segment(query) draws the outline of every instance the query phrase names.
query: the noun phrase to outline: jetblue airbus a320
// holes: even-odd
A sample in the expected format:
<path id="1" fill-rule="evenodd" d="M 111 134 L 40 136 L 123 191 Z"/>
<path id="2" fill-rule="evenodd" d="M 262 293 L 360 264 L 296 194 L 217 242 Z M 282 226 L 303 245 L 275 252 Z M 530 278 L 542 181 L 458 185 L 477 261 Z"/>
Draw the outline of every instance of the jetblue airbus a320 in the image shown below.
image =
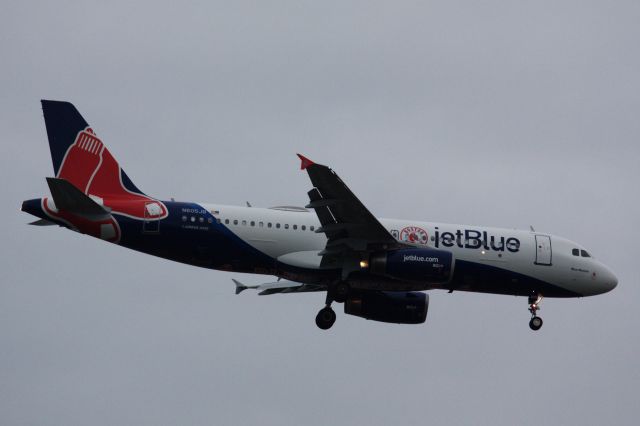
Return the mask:
<path id="1" fill-rule="evenodd" d="M 531 330 L 539 330 L 543 321 L 537 314 L 542 297 L 580 297 L 606 293 L 617 286 L 617 278 L 606 266 L 593 258 L 585 248 L 567 239 L 539 232 L 404 220 L 378 219 L 365 207 L 333 170 L 299 155 L 302 169 L 307 171 L 312 187 L 308 193 L 309 202 L 304 208 L 287 206 L 264 208 L 230 206 L 206 203 L 162 201 L 147 195 L 136 187 L 97 135 L 71 103 L 43 100 L 42 104 L 55 176 L 47 179 L 51 196 L 23 201 L 22 210 L 39 218 L 33 225 L 57 225 L 142 252 L 191 265 L 234 272 L 263 274 L 278 277 L 274 282 L 248 287 L 235 280 L 237 294 L 249 288 L 258 290 L 261 296 L 279 293 L 326 292 L 326 303 L 316 316 L 316 325 L 322 329 L 329 329 L 337 319 L 331 303 L 344 303 L 344 313 L 378 321 L 407 324 L 424 323 L 430 298 L 423 291 L 436 289 L 527 296 Z"/>

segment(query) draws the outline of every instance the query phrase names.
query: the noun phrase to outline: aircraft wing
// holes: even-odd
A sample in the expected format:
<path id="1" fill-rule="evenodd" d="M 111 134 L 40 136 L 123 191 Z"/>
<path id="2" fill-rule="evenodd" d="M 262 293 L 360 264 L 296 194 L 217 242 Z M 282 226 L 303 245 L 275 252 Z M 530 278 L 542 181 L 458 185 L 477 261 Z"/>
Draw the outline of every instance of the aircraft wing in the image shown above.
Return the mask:
<path id="1" fill-rule="evenodd" d="M 388 231 L 362 203 L 333 170 L 326 166 L 315 163 L 298 153 L 301 162 L 301 170 L 306 170 L 314 187 L 308 193 L 311 202 L 305 207 L 315 209 L 322 227 L 315 231 L 325 233 L 328 241 L 324 250 L 319 253 L 323 256 L 322 265 L 330 265 L 341 266 L 346 271 L 359 269 L 357 265 L 362 258 L 362 253 L 366 253 L 376 250 L 387 250 L 406 246 L 394 238 Z"/>

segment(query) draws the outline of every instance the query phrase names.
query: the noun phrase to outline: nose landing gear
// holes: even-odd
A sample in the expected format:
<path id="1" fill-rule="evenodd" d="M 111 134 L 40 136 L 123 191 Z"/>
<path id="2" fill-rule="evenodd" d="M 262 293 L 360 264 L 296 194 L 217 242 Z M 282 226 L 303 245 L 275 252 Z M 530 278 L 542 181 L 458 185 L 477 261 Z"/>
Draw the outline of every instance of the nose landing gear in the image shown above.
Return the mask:
<path id="1" fill-rule="evenodd" d="M 542 294 L 534 294 L 529 296 L 528 301 L 529 305 L 529 309 L 528 309 L 531 314 L 531 319 L 529 323 L 530 328 L 535 331 L 539 330 L 542 326 L 543 322 L 542 318 L 541 318 L 536 315 L 538 310 L 540 309 L 540 304 L 543 298 Z"/>

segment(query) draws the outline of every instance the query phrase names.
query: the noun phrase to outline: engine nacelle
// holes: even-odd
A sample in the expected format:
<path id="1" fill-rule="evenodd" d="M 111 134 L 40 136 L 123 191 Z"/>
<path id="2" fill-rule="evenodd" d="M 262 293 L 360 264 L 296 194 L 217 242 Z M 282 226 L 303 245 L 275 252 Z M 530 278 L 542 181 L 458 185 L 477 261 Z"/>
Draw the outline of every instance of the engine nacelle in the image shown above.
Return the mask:
<path id="1" fill-rule="evenodd" d="M 431 248 L 411 248 L 409 249 L 402 249 L 386 252 L 373 254 L 370 259 L 369 266 L 369 271 L 374 274 L 382 275 L 401 280 L 417 282 L 425 282 L 437 284 L 445 283 L 449 281 L 453 272 L 453 266 L 454 262 L 452 253 L 447 251 Z"/>
<path id="2" fill-rule="evenodd" d="M 373 291 L 369 292 L 363 292 L 351 295 L 344 303 L 344 313 L 357 316 L 371 320 L 383 322 L 403 324 L 419 324 L 425 322 L 427 314 L 429 302 L 429 295 L 419 292 L 384 292 Z"/>

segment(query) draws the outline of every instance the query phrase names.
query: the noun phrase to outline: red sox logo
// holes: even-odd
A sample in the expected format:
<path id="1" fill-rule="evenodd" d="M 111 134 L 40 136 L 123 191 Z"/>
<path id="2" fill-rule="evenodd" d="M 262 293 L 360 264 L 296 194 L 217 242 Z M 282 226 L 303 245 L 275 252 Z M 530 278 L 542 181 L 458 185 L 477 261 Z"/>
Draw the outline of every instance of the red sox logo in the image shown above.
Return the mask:
<path id="1" fill-rule="evenodd" d="M 412 244 L 417 244 L 428 245 L 428 236 L 427 232 L 423 229 L 419 227 L 413 226 L 403 228 L 400 232 L 399 237 L 400 241 L 406 242 Z"/>
<path id="2" fill-rule="evenodd" d="M 161 219 L 169 215 L 166 206 L 162 203 L 145 195 L 133 192 L 124 187 L 121 177 L 121 170 L 118 163 L 91 128 L 87 128 L 78 134 L 73 144 L 69 147 L 60 167 L 57 177 L 66 179 L 88 195 L 99 196 L 113 212 L 136 219 L 153 220 Z"/>
<path id="3" fill-rule="evenodd" d="M 69 147 L 64 157 L 57 176 L 66 180 L 99 203 L 107 207 L 111 212 L 135 219 L 150 221 L 160 220 L 168 216 L 168 211 L 164 203 L 139 193 L 133 192 L 126 188 L 122 182 L 121 169 L 118 163 L 91 128 L 87 128 L 78 133 L 75 140 Z M 119 242 L 121 234 L 120 228 L 115 218 L 111 215 L 100 220 L 92 221 L 69 212 L 58 211 L 50 199 L 45 199 L 43 206 L 44 211 L 52 217 L 67 223 L 74 229 L 87 234 L 113 242 Z"/>

